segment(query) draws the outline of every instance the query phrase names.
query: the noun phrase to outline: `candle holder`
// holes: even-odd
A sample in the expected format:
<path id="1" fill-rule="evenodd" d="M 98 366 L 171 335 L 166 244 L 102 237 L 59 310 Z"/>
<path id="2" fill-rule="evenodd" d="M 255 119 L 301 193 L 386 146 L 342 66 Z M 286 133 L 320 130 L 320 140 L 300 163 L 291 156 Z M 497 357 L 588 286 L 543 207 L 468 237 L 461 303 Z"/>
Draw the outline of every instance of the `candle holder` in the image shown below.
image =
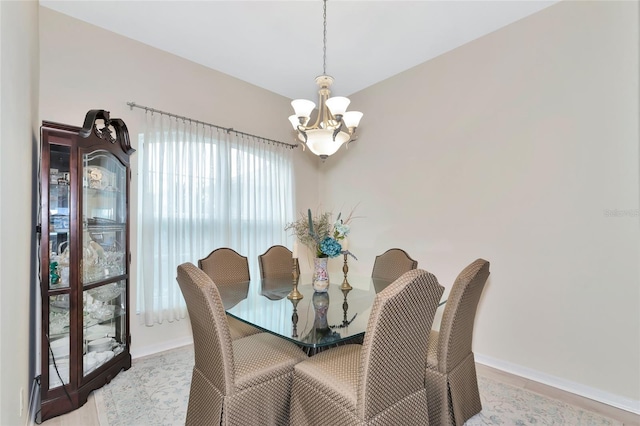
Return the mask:
<path id="1" fill-rule="evenodd" d="M 347 256 L 348 256 L 346 252 L 344 254 L 344 262 L 342 270 L 343 270 L 344 275 L 344 279 L 341 286 L 341 290 L 350 290 L 353 288 L 352 287 L 349 283 L 347 277 L 349 268 L 348 267 Z"/>
<path id="2" fill-rule="evenodd" d="M 349 307 L 347 299 L 347 296 L 350 291 L 350 289 L 343 289 L 342 292 L 344 297 L 342 306 L 343 308 L 343 324 L 342 322 L 343 327 L 344 327 L 348 326 L 350 322 L 347 319 L 348 309 Z"/>
<path id="3" fill-rule="evenodd" d="M 303 295 L 298 291 L 297 287 L 299 278 L 298 269 L 298 259 L 293 257 L 292 277 L 293 283 L 293 287 L 292 291 L 288 294 L 287 298 L 291 300 L 299 300 L 303 298 Z"/>
<path id="4" fill-rule="evenodd" d="M 297 328 L 298 319 L 297 306 L 299 302 L 299 299 L 291 299 L 291 302 L 293 306 L 292 321 L 292 337 L 298 337 Z"/>

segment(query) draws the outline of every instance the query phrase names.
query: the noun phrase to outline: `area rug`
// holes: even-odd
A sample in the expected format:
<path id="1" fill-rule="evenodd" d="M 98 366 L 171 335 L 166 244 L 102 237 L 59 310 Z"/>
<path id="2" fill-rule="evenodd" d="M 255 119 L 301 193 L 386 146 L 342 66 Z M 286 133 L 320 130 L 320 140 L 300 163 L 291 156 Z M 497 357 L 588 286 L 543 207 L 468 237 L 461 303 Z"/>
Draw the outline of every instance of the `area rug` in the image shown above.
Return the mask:
<path id="1" fill-rule="evenodd" d="M 194 361 L 193 346 L 191 345 L 133 360 L 132 367 L 127 371 L 123 371 L 108 384 L 95 392 L 95 399 L 101 426 L 137 426 L 184 425 L 185 421 L 192 370 Z M 620 426 L 622 423 L 545 396 L 484 377 L 478 376 L 483 411 L 466 422 L 467 426 L 492 425 L 518 426 L 523 425 L 564 425 L 579 426 L 611 425 Z"/>

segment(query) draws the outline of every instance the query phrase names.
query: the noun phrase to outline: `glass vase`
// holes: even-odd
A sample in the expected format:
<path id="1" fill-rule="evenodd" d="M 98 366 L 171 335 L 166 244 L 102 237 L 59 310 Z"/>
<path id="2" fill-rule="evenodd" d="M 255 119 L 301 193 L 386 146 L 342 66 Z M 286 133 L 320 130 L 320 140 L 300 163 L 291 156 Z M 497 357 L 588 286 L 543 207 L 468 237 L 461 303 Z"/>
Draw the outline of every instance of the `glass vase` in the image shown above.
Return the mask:
<path id="1" fill-rule="evenodd" d="M 312 285 L 315 292 L 328 292 L 329 283 L 328 262 L 328 258 L 314 258 L 314 271 Z"/>

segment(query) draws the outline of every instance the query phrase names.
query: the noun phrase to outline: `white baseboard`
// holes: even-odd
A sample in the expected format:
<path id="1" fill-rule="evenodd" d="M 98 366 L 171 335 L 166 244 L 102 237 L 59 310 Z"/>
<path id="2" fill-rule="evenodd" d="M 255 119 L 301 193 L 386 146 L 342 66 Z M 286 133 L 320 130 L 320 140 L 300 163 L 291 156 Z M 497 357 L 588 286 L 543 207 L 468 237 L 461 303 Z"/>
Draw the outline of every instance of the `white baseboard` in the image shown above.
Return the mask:
<path id="1" fill-rule="evenodd" d="M 635 400 L 617 395 L 581 384 L 508 362 L 480 354 L 474 352 L 475 362 L 503 371 L 547 385 L 587 398 L 636 414 L 640 414 L 640 400 Z"/>
<path id="2" fill-rule="evenodd" d="M 131 354 L 132 358 L 134 359 L 150 355 L 169 350 L 188 345 L 193 344 L 193 339 L 191 335 L 169 341 L 164 341 L 158 344 L 146 346 L 138 348 L 132 347 Z"/>
<path id="3" fill-rule="evenodd" d="M 561 378 L 519 365 L 480 354 L 476 352 L 474 354 L 476 362 L 500 370 L 572 393 L 578 395 L 627 411 L 640 415 L 640 400 L 635 400 L 614 394 Z M 147 346 L 140 348 L 132 348 L 132 358 L 138 358 L 169 350 L 188 345 L 193 344 L 192 336 L 188 336 L 182 338 L 163 342 L 159 344 Z"/>

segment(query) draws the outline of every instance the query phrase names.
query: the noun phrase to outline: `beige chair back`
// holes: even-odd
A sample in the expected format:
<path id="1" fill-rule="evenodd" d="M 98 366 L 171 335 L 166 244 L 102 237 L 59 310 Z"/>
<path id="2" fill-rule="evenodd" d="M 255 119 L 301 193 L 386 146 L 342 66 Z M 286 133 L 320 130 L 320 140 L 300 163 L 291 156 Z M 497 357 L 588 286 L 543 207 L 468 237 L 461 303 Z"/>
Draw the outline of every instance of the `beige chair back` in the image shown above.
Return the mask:
<path id="1" fill-rule="evenodd" d="M 360 382 L 358 388 L 358 400 L 357 407 L 359 418 L 370 419 L 377 414 L 388 409 L 398 402 L 424 388 L 424 373 L 429 333 L 436 310 L 444 288 L 439 285 L 435 276 L 423 270 L 411 270 L 403 275 L 377 295 L 372 308 L 362 348 L 361 357 Z"/>
<path id="2" fill-rule="evenodd" d="M 179 265 L 177 279 L 186 301 L 193 332 L 195 358 L 185 424 L 189 426 L 212 425 L 288 425 L 291 385 L 294 365 L 306 359 L 304 352 L 295 344 L 268 333 L 257 333 L 232 341 L 223 306 L 216 286 L 204 272 L 190 263 Z"/>
<path id="3" fill-rule="evenodd" d="M 247 257 L 241 255 L 231 248 L 218 248 L 210 253 L 207 257 L 198 261 L 198 267 L 204 271 L 211 279 L 214 282 L 219 286 L 241 282 L 245 282 L 250 280 L 250 275 Z"/>
<path id="4" fill-rule="evenodd" d="M 438 370 L 442 373 L 448 373 L 472 352 L 472 341 L 475 318 L 478 303 L 489 275 L 489 262 L 483 259 L 477 259 L 460 272 L 453 285 L 447 300 L 440 327 L 438 346 Z"/>
<path id="5" fill-rule="evenodd" d="M 232 249 L 228 248 L 218 248 L 210 253 L 207 257 L 198 261 L 198 267 L 205 272 L 216 285 L 218 290 L 224 298 L 226 304 L 224 308 L 229 309 L 247 297 L 250 275 L 247 257 L 241 255 Z M 260 332 L 259 329 L 234 318 L 227 316 L 227 321 L 233 341 Z"/>
<path id="6" fill-rule="evenodd" d="M 292 253 L 288 248 L 281 245 L 274 245 L 267 250 L 264 254 L 258 256 L 261 278 L 288 279 L 292 279 L 293 262 Z M 299 265 L 298 267 L 298 275 L 299 273 Z"/>
<path id="7" fill-rule="evenodd" d="M 372 278 L 375 280 L 384 282 L 385 281 L 390 283 L 396 280 L 406 272 L 417 268 L 418 262 L 410 257 L 404 250 L 397 248 L 393 248 L 388 250 L 384 253 L 376 257 L 372 272 Z"/>
<path id="8" fill-rule="evenodd" d="M 195 367 L 223 396 L 232 393 L 235 387 L 234 380 L 234 365 L 232 343 L 225 312 L 220 296 L 216 287 L 209 277 L 200 269 L 191 263 L 185 263 L 177 267 L 177 280 L 186 302 L 193 334 L 195 358 Z"/>

